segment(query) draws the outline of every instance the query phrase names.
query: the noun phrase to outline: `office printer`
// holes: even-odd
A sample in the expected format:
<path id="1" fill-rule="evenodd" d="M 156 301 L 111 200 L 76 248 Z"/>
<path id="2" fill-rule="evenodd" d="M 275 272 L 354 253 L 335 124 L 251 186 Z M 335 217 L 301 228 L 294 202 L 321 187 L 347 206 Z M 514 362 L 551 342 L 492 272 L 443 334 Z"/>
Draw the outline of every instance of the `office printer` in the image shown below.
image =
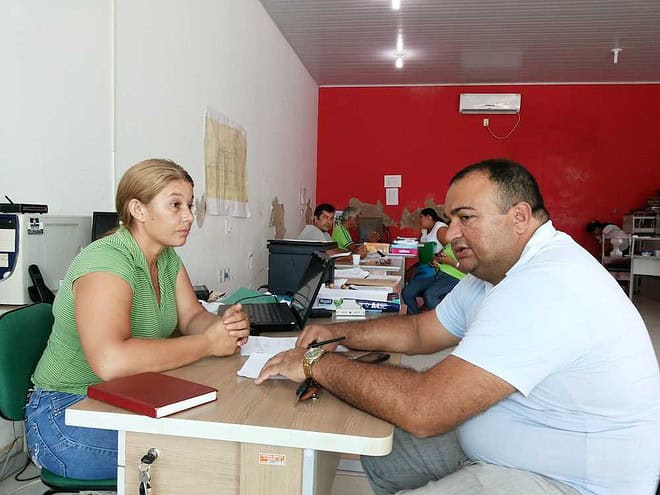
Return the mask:
<path id="1" fill-rule="evenodd" d="M 40 211 L 47 211 L 47 205 L 1 204 L 0 209 L 0 304 L 9 305 L 21 305 L 33 302 L 27 288 L 34 285 L 28 269 L 32 265 L 37 265 L 42 275 L 45 285 L 52 290 L 56 290 L 70 264 L 82 247 L 88 244 L 91 231 L 91 216 L 53 216 L 44 214 Z"/>

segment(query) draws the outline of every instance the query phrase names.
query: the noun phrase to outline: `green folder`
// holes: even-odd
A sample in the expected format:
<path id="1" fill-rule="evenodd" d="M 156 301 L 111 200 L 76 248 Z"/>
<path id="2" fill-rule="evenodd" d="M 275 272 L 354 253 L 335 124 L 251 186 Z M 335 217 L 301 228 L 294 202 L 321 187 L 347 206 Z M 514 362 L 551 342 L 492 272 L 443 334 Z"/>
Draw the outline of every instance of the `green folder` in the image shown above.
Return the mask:
<path id="1" fill-rule="evenodd" d="M 434 255 L 434 250 L 436 243 L 432 241 L 426 242 L 419 246 L 418 251 L 418 258 L 420 264 L 430 263 L 433 259 Z"/>
<path id="2" fill-rule="evenodd" d="M 242 287 L 237 289 L 230 294 L 219 300 L 219 302 L 229 305 L 239 303 L 269 303 L 276 302 L 274 295 L 269 295 L 247 288 Z"/>

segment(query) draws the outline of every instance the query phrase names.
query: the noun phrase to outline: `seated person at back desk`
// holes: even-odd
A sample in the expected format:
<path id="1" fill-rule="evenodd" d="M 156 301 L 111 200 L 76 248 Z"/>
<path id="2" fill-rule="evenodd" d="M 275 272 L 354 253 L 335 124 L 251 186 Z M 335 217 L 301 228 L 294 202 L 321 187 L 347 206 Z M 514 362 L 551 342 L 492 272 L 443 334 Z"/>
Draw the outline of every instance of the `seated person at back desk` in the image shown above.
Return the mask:
<path id="1" fill-rule="evenodd" d="M 154 159 L 144 161 L 128 169 L 118 184 L 116 206 L 121 224 L 115 232 L 95 241 L 81 251 L 70 266 L 53 304 L 54 325 L 45 350 L 32 377 L 35 387 L 26 406 L 26 443 L 34 464 L 61 476 L 83 479 L 112 479 L 117 475 L 118 431 L 65 425 L 65 409 L 84 399 L 89 385 L 142 372 L 159 372 L 178 368 L 208 356 L 228 356 L 234 354 L 249 336 L 249 322 L 240 305 L 231 306 L 221 317 L 211 315 L 197 300 L 185 267 L 174 249 L 185 244 L 193 222 L 193 180 L 183 168 L 172 161 Z M 168 339 L 177 328 L 183 336 Z"/>
<path id="2" fill-rule="evenodd" d="M 335 226 L 332 233 L 332 238 L 338 243 L 338 248 L 348 250 L 355 254 L 359 254 L 363 259 L 367 254 L 367 250 L 365 246 L 361 244 L 356 244 L 353 240 L 349 230 L 356 230 L 358 226 L 358 220 L 359 214 L 357 208 L 349 206 L 343 210 L 341 217 L 341 224 Z M 375 239 L 371 242 L 374 242 L 378 239 Z"/>
<path id="3" fill-rule="evenodd" d="M 436 254 L 432 263 L 434 273 L 432 276 L 420 277 L 416 277 L 405 286 L 402 291 L 401 296 L 406 306 L 408 314 L 416 314 L 420 313 L 420 309 L 417 304 L 417 298 L 422 297 L 424 301 L 424 308 L 427 310 L 434 309 L 438 304 L 458 283 L 465 276 L 459 269 L 460 264 L 454 254 L 450 243 L 446 243 L 442 251 Z"/>
<path id="4" fill-rule="evenodd" d="M 611 276 L 584 248 L 553 226 L 535 179 L 525 168 L 509 160 L 499 159 L 477 163 L 462 170 L 451 180 L 444 204 L 451 220 L 447 235 L 465 276 L 432 312 L 357 322 L 306 326 L 294 349 L 274 356 L 263 368 L 256 384 L 280 374 L 301 383 L 307 376 L 334 395 L 395 425 L 393 448 L 389 456 L 361 458 L 374 492 L 381 495 L 404 491 L 408 494 L 605 495 L 654 494 L 660 474 L 660 371 L 647 328 L 634 305 Z M 311 342 L 341 337 L 343 345 L 353 349 L 425 354 L 456 346 L 449 356 L 425 371 L 360 363 L 332 351 L 337 344 L 306 350 Z"/>
<path id="5" fill-rule="evenodd" d="M 306 225 L 305 227 L 300 233 L 298 237 L 300 240 L 319 241 L 333 241 L 333 239 L 329 233 L 332 228 L 334 221 L 335 207 L 327 203 L 322 203 L 315 208 L 311 225 Z"/>

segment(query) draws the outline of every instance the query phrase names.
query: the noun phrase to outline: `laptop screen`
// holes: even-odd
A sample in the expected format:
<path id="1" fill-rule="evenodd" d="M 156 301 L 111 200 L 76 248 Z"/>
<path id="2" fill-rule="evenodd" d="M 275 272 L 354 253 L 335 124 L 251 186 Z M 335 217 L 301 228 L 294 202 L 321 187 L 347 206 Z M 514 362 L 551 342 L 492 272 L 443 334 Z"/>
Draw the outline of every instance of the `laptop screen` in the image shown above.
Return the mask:
<path id="1" fill-rule="evenodd" d="M 328 271 L 332 265 L 327 257 L 320 253 L 315 253 L 310 257 L 310 262 L 302 278 L 300 287 L 297 292 L 293 294 L 291 304 L 295 309 L 304 324 L 308 318 L 310 312 L 323 280 L 325 280 Z"/>

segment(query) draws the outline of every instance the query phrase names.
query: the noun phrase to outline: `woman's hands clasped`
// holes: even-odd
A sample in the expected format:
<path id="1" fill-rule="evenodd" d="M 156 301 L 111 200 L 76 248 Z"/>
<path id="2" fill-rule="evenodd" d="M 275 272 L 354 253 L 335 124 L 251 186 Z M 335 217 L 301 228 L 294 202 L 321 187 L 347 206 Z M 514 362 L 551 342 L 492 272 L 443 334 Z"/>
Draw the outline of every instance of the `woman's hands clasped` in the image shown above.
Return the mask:
<path id="1" fill-rule="evenodd" d="M 243 310 L 239 303 L 228 308 L 222 315 L 217 317 L 215 322 L 206 329 L 206 334 L 210 341 L 211 345 L 209 354 L 216 356 L 225 356 L 233 354 L 243 345 L 247 342 L 250 330 L 250 325 L 248 316 Z"/>

